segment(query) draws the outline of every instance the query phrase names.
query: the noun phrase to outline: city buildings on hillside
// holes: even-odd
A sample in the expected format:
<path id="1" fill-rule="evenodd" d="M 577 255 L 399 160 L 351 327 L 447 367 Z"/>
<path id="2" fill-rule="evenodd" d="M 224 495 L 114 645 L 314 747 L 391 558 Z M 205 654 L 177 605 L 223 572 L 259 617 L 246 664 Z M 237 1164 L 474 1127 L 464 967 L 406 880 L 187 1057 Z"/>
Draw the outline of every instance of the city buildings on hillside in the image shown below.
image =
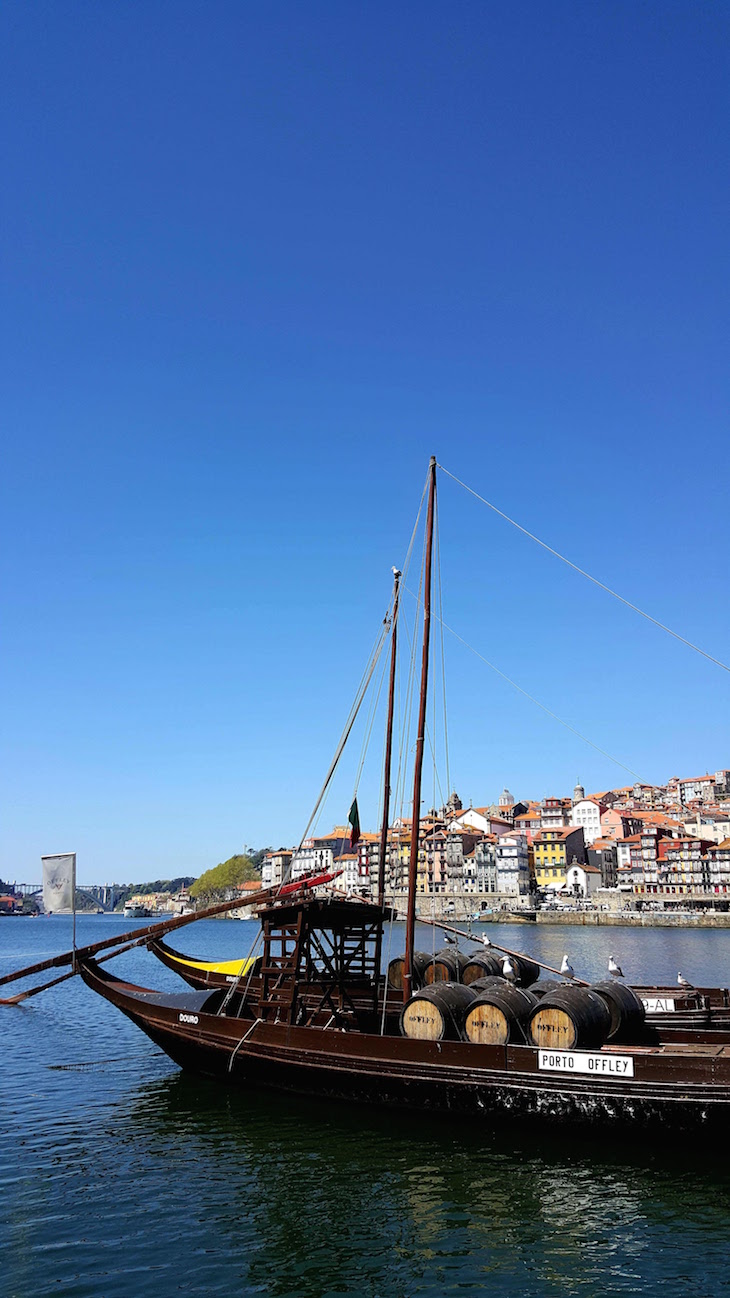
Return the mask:
<path id="1" fill-rule="evenodd" d="M 264 888 L 280 886 L 288 877 L 293 854 L 292 850 L 281 848 L 276 851 L 267 853 L 262 864 L 261 883 Z"/>
<path id="2" fill-rule="evenodd" d="M 668 782 L 667 791 L 675 794 L 678 801 L 684 806 L 695 801 L 703 803 L 714 802 L 718 797 L 730 795 L 730 770 L 721 770 L 712 775 L 708 773 L 702 776 L 681 779 L 674 777 Z"/>
<path id="3" fill-rule="evenodd" d="M 621 895 L 624 904 L 685 904 L 689 898 L 698 903 L 730 905 L 730 769 L 687 779 L 672 777 L 665 786 L 638 783 L 588 795 L 578 782 L 571 797 L 551 795 L 540 801 L 517 801 L 506 787 L 496 803 L 465 807 L 454 792 L 444 807 L 426 812 L 420 823 L 416 886 L 420 898 L 472 898 L 477 907 L 500 903 L 510 907 L 533 905 L 536 898 L 551 896 L 595 901 L 600 893 Z M 339 870 L 339 887 L 352 894 L 373 896 L 377 887 L 381 835 L 364 831 L 353 845 L 349 827 L 339 826 L 328 835 L 312 836 L 296 852 L 285 847 L 267 854 L 262 871 L 262 885 L 271 886 L 312 873 Z M 386 839 L 385 892 L 397 902 L 406 895 L 412 828 L 410 819 L 400 817 L 389 827 Z"/>
<path id="4" fill-rule="evenodd" d="M 338 826 L 329 835 L 307 838 L 291 859 L 291 879 L 295 881 L 305 875 L 330 871 L 333 866 L 334 859 L 350 849 L 350 835 L 348 829 Z"/>

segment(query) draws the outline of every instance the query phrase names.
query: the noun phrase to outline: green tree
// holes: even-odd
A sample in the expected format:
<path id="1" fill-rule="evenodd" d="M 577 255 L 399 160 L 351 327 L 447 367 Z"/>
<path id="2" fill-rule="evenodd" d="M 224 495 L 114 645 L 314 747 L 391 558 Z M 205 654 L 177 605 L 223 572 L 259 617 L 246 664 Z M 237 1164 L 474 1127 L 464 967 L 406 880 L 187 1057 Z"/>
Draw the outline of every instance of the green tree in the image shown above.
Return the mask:
<path id="1" fill-rule="evenodd" d="M 193 900 L 212 899 L 243 883 L 261 879 L 250 856 L 238 854 L 233 856 L 226 861 L 203 873 L 190 888 L 189 895 Z"/>

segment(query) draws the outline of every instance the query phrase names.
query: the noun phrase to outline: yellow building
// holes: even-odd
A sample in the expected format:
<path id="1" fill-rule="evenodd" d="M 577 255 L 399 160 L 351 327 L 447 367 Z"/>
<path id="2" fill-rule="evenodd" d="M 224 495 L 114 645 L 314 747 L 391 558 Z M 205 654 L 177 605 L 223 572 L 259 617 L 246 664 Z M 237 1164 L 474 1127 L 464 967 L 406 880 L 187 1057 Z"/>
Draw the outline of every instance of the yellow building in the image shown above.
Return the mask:
<path id="1" fill-rule="evenodd" d="M 567 869 L 574 857 L 582 864 L 585 860 L 585 849 L 584 836 L 582 827 L 544 829 L 533 838 L 535 878 L 538 888 L 559 887 L 565 885 L 567 880 Z"/>

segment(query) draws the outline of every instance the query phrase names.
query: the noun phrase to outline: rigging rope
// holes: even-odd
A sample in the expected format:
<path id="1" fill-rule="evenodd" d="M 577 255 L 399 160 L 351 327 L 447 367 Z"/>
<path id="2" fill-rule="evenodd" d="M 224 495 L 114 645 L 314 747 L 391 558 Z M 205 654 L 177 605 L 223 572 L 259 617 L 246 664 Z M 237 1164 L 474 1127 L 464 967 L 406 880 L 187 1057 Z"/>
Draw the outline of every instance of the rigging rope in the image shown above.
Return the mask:
<path id="1" fill-rule="evenodd" d="M 544 549 L 581 575 L 644 618 L 671 636 L 730 674 L 730 667 L 638 607 L 564 556 L 521 525 L 453 474 L 442 465 L 438 464 L 439 469 L 494 512 Z"/>
<path id="2" fill-rule="evenodd" d="M 641 778 L 639 774 L 596 744 L 552 711 L 504 673 L 495 665 L 470 644 L 447 624 L 442 622 L 444 628 L 504 680 L 553 719 L 609 760 L 626 771 L 637 779 Z M 406 587 L 407 592 L 414 598 L 418 600 L 416 595 Z M 439 621 L 438 614 L 435 614 Z"/>
<path id="3" fill-rule="evenodd" d="M 437 765 L 437 758 L 435 744 L 435 730 L 436 720 L 434 714 L 434 732 L 432 737 L 430 727 L 426 723 L 425 732 L 425 736 L 432 759 L 434 775 L 433 796 L 433 809 L 437 811 L 437 790 L 441 803 L 441 807 L 445 810 L 447 803 L 448 791 L 445 798 Z"/>
<path id="4" fill-rule="evenodd" d="M 378 705 L 386 672 L 388 668 L 388 660 L 384 657 L 379 681 L 370 708 L 369 714 L 366 723 L 359 761 L 353 788 L 352 801 L 356 798 L 371 738 Z M 385 621 L 387 639 L 390 634 L 390 628 L 392 624 L 392 605 Z"/>
<path id="5" fill-rule="evenodd" d="M 281 881 L 280 888 L 288 882 L 295 862 L 310 831 L 317 818 L 336 768 L 346 745 L 375 670 L 390 629 L 389 620 L 392 608 L 392 599 L 388 612 L 380 629 L 379 635 L 364 673 L 357 694 L 333 759 L 309 820 L 298 846 Z M 428 477 L 427 475 L 403 567 L 403 575 L 407 573 L 428 488 Z"/>
<path id="6" fill-rule="evenodd" d="M 296 851 L 293 855 L 281 886 L 288 881 L 295 861 L 301 852 L 302 847 L 316 818 L 321 805 L 353 727 L 378 662 L 388 632 L 387 619 L 382 625 L 368 665 L 364 674 L 349 716 L 316 803 Z"/>

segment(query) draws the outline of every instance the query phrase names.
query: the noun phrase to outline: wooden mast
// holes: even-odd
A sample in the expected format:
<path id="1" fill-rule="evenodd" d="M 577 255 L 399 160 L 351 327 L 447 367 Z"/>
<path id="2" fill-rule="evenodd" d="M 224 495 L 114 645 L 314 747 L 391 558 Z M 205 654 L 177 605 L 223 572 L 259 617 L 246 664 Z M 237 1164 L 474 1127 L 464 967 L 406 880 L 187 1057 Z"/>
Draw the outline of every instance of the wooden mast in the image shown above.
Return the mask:
<path id="1" fill-rule="evenodd" d="M 395 688 L 397 653 L 397 623 L 399 603 L 399 588 L 401 572 L 394 568 L 394 585 L 391 640 L 391 656 L 384 770 L 383 803 L 383 816 L 381 828 L 379 855 L 377 900 L 380 907 L 384 907 L 385 885 L 385 872 L 391 789 L 390 785 Z"/>
<path id="2" fill-rule="evenodd" d="M 377 896 L 377 903 L 381 912 L 381 918 L 377 930 L 375 949 L 375 1004 L 377 1009 L 382 950 L 383 934 L 383 915 L 385 899 L 385 873 L 389 819 L 391 789 L 390 785 L 397 649 L 397 623 L 399 603 L 399 589 L 401 572 L 393 567 L 394 581 L 391 633 L 391 657 L 388 708 L 386 728 L 386 741 L 383 776 L 383 811 L 379 849 Z"/>
<path id="3" fill-rule="evenodd" d="M 422 771 L 425 733 L 429 655 L 431 604 L 431 580 L 436 484 L 436 458 L 431 456 L 429 472 L 429 487 L 426 529 L 426 550 L 424 580 L 424 624 L 419 713 L 415 761 L 412 815 L 412 829 L 409 866 L 403 988 L 404 1003 L 408 1002 L 412 993 L 413 956 L 419 839 Z"/>

